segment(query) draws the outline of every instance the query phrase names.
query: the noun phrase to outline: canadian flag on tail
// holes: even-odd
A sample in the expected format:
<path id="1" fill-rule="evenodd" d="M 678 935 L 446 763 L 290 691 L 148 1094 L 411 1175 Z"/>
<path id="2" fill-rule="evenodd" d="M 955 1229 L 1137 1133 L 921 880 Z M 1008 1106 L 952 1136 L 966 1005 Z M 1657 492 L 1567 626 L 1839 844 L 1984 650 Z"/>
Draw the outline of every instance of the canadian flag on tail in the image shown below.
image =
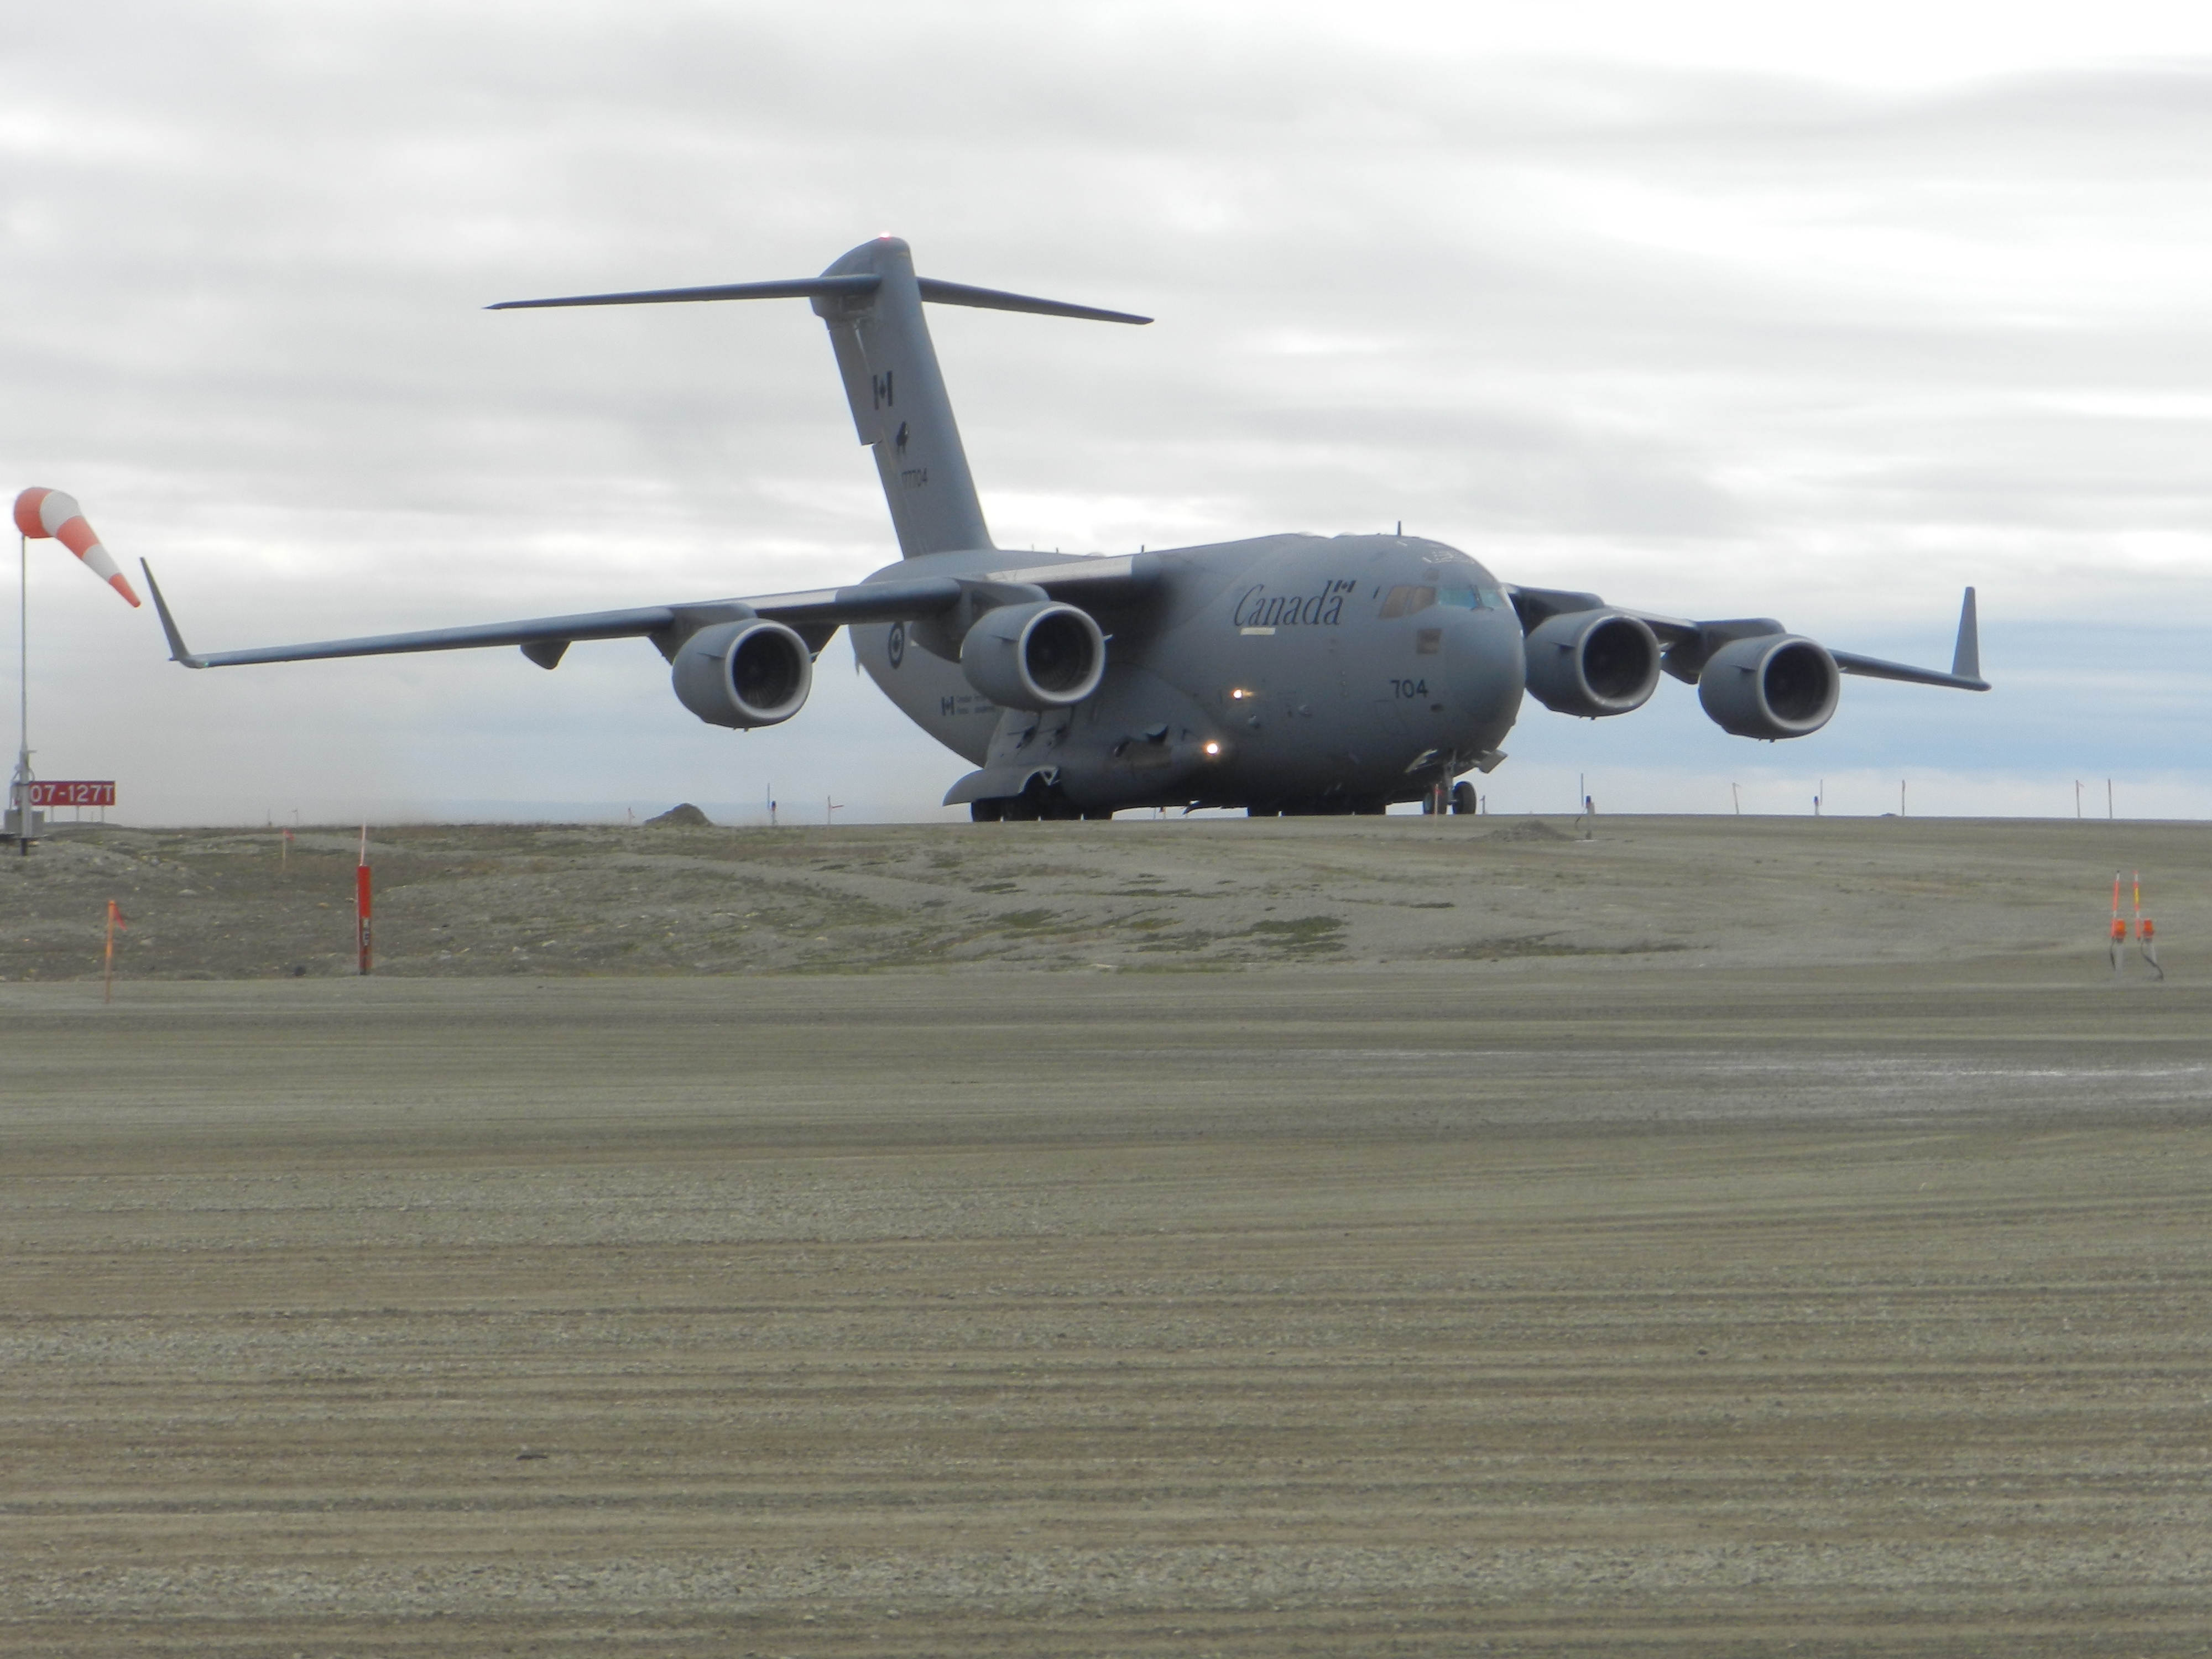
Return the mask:
<path id="1" fill-rule="evenodd" d="M 14 521 L 20 532 L 28 538 L 56 538 L 136 608 L 142 603 L 86 520 L 76 499 L 64 492 L 42 488 L 23 489 L 14 503 Z"/>

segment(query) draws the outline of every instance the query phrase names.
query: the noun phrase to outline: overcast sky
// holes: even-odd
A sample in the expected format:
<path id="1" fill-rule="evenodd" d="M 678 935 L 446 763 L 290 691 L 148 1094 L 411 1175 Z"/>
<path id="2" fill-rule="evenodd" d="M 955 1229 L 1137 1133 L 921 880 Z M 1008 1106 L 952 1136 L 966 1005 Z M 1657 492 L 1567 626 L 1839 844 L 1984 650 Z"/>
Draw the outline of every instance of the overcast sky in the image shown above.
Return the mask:
<path id="1" fill-rule="evenodd" d="M 2161 7 L 1856 5 L 1812 26 L 1772 5 L 873 5 L 0 3 L 0 487 L 69 489 L 128 570 L 150 557 L 194 644 L 216 648 L 851 580 L 896 556 L 871 462 L 854 440 L 821 326 L 801 302 L 492 315 L 501 298 L 807 275 L 880 231 L 905 235 L 924 274 L 1155 314 L 1148 330 L 935 308 L 930 321 L 999 543 L 1111 552 L 1282 530 L 1408 530 L 1461 545 L 1509 580 L 1595 588 L 1617 602 L 1695 616 L 1769 614 L 1839 647 L 1946 664 L 1960 587 L 1981 589 L 1987 697 L 1850 682 L 1832 727 L 1802 743 L 1757 746 L 1722 736 L 1672 681 L 1639 715 L 1591 725 L 1528 708 L 1487 790 L 1499 809 L 1566 806 L 1582 775 L 1607 807 L 1768 811 L 1887 810 L 1909 777 L 1914 811 L 2070 812 L 2075 778 L 2132 815 L 2212 816 L 2212 15 Z M 923 819 L 965 765 L 902 722 L 833 644 L 807 711 L 780 730 L 738 737 L 693 721 L 643 641 L 581 645 L 550 676 L 509 651 L 193 673 L 167 664 L 158 631 L 48 542 L 31 547 L 33 739 L 42 775 L 117 777 L 126 820 L 177 822 L 656 810 L 684 798 L 732 817 L 774 793 L 800 811 Z"/>

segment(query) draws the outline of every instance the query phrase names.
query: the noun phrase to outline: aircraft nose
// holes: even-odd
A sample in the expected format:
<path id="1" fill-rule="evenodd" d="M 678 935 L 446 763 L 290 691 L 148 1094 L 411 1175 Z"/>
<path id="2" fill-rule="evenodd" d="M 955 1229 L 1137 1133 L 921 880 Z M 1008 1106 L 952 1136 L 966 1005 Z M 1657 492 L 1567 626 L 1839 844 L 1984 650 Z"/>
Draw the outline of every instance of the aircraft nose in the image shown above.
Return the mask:
<path id="1" fill-rule="evenodd" d="M 1522 629 L 1512 612 L 1476 611 L 1458 619 L 1445 629 L 1442 648 L 1452 712 L 1469 726 L 1475 747 L 1494 748 L 1501 743 L 1517 719 L 1524 689 L 1525 668 Z"/>

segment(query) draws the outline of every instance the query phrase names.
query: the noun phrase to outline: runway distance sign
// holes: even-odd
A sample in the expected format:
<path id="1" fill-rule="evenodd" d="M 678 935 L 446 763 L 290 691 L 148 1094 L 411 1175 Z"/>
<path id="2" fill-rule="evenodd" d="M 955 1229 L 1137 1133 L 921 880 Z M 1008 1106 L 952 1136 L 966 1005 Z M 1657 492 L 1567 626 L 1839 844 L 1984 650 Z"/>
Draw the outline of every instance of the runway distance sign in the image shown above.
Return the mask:
<path id="1" fill-rule="evenodd" d="M 111 806 L 116 804 L 116 784 L 111 781 L 33 781 L 31 786 L 31 805 L 35 808 Z"/>

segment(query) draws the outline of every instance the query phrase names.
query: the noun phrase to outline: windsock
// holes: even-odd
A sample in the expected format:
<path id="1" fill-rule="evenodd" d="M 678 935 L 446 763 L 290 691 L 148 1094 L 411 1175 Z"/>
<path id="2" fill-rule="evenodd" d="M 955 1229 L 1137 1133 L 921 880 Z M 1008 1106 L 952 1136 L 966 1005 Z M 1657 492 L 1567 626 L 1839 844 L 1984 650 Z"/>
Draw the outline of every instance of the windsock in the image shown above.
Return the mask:
<path id="1" fill-rule="evenodd" d="M 21 533 L 31 538 L 57 538 L 91 569 L 108 583 L 135 608 L 142 603 L 86 520 L 76 499 L 62 491 L 37 488 L 23 489 L 14 503 L 14 520 Z"/>

